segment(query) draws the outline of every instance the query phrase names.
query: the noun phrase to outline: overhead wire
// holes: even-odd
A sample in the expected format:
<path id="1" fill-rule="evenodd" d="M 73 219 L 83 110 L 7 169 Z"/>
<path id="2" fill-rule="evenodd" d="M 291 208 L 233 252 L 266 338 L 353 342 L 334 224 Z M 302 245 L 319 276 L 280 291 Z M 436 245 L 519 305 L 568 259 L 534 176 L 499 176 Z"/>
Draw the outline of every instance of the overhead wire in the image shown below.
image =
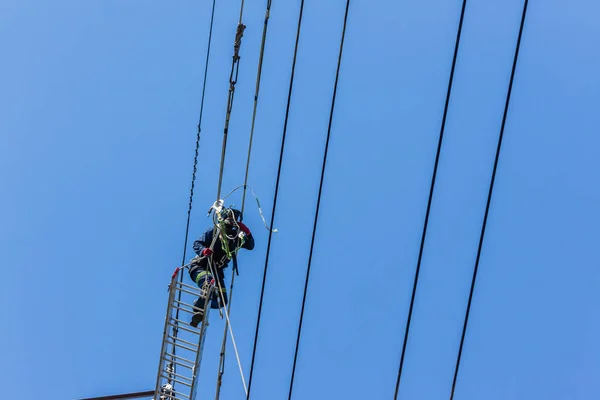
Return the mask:
<path id="1" fill-rule="evenodd" d="M 321 200 L 329 146 L 333 118 L 341 65 L 348 16 L 350 0 L 347 0 L 346 5 L 342 32 L 341 37 L 334 87 L 331 104 L 327 134 L 324 152 L 322 167 L 313 228 L 307 268 L 302 302 L 295 349 L 289 389 L 288 400 L 292 398 L 293 387 L 300 341 L 308 287 L 312 262 L 312 259 L 318 221 Z"/>
<path id="2" fill-rule="evenodd" d="M 255 127 L 255 123 L 257 112 L 258 99 L 261 81 L 262 71 L 262 67 L 264 56 L 268 25 L 272 0 L 267 0 L 267 4 L 266 9 L 259 56 L 257 75 L 254 99 L 253 110 L 249 143 L 247 161 L 244 182 L 244 189 L 242 199 L 241 211 L 244 212 L 246 194 L 248 179 L 250 161 L 251 157 L 252 145 Z"/>
<path id="3" fill-rule="evenodd" d="M 433 196 L 436 180 L 447 117 L 451 95 L 455 70 L 459 48 L 464 18 L 467 0 L 463 0 L 458 27 L 453 56 L 448 84 L 442 119 L 431 181 L 426 211 L 423 226 L 419 251 L 408 314 L 405 326 L 405 331 L 400 359 L 394 396 L 394 399 L 397 399 L 399 391 L 407 346 L 415 300 L 424 249 Z"/>
<path id="4" fill-rule="evenodd" d="M 462 330 L 461 337 L 454 373 L 450 397 L 450 400 L 454 398 L 457 380 L 462 354 L 469 318 L 470 312 L 476 281 L 487 223 L 497 170 L 508 112 L 519 53 L 527 10 L 528 0 L 524 0 L 521 21 L 515 50 L 510 78 L 502 120 L 494 162 L 486 205 L 474 268 L 466 311 Z"/>
<path id="5" fill-rule="evenodd" d="M 201 134 L 201 129 L 203 114 L 206 86 L 212 39 L 216 0 L 213 0 L 210 23 L 207 48 L 202 89 L 199 117 L 197 128 L 195 150 L 191 183 L 186 225 L 182 259 L 181 265 L 183 266 L 186 261 L 187 247 L 191 218 L 196 177 L 199 150 Z M 178 324 L 176 321 L 173 330 L 173 336 L 177 339 L 178 331 Z M 184 272 L 184 268 L 181 268 L 179 278 L 179 282 L 183 282 Z M 172 346 L 172 354 L 176 354 L 176 348 L 174 344 Z M 179 320 L 179 307 L 176 312 L 176 320 Z M 181 290 L 178 294 L 178 301 L 181 301 Z M 175 373 L 175 364 L 172 369 Z"/>
<path id="6" fill-rule="evenodd" d="M 264 23 L 259 54 L 259 59 L 258 63 L 256 84 L 254 97 L 253 112 L 250 133 L 244 183 L 243 188 L 241 211 L 242 216 L 245 210 L 245 200 L 247 192 L 247 187 L 253 140 L 255 127 L 255 123 L 257 112 L 258 98 L 260 87 L 262 72 L 262 67 L 267 34 L 268 22 L 269 22 L 272 0 L 267 0 Z M 217 379 L 215 399 L 218 400 L 222 383 L 222 378 L 225 371 L 225 363 L 227 339 L 227 333 L 229 325 L 229 319 L 225 323 L 220 356 L 218 374 Z M 227 307 L 227 313 L 230 313 L 232 302 L 235 277 L 237 273 L 237 259 L 234 259 L 234 270 L 231 277 L 229 296 L 229 301 Z M 247 390 L 244 382 L 244 386 L 247 392 Z M 260 211 L 260 203 L 259 208 Z M 262 209 L 261 214 L 262 217 Z"/>
<path id="7" fill-rule="evenodd" d="M 254 368 L 262 311 L 266 282 L 272 238 L 273 229 L 275 218 L 278 195 L 287 131 L 292 95 L 299 42 L 301 30 L 303 12 L 304 4 L 304 0 L 301 0 L 297 26 L 297 30 L 295 42 L 288 95 L 284 122 L 278 166 L 273 202 L 271 217 L 271 222 L 269 231 L 263 276 L 257 318 L 253 347 L 251 363 L 248 381 L 248 390 L 246 399 L 250 399 Z"/>

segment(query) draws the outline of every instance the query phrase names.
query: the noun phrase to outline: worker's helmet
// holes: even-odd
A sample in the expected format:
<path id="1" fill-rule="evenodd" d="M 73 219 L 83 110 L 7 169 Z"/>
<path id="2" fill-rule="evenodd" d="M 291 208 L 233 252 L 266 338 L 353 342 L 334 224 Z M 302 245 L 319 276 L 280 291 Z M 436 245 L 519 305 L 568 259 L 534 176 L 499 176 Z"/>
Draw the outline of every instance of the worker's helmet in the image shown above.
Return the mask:
<path id="1" fill-rule="evenodd" d="M 242 212 L 238 210 L 233 208 L 229 208 L 224 210 L 225 212 L 225 220 L 235 221 L 238 222 L 242 222 L 243 218 Z"/>
<path id="2" fill-rule="evenodd" d="M 230 208 L 224 210 L 226 214 L 224 219 L 225 231 L 228 236 L 236 236 L 238 228 L 237 226 L 237 222 L 242 222 L 243 217 L 242 212 L 236 209 Z"/>

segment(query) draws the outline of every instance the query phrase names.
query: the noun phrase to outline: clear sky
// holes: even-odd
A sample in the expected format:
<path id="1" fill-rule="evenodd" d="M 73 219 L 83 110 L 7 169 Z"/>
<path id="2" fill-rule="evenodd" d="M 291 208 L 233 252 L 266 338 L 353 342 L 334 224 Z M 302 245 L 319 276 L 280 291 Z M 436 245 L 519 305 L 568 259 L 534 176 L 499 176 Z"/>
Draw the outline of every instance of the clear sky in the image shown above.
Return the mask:
<path id="1" fill-rule="evenodd" d="M 0 243 L 1 277 L 0 371 L 6 390 L 20 399 L 70 399 L 146 390 L 155 383 L 169 278 L 181 259 L 211 6 L 211 1 L 53 1 L 7 0 L 0 3 Z M 598 3 L 592 0 L 530 1 L 455 399 L 600 399 L 600 335 L 599 174 L 600 74 Z M 461 6 L 461 0 L 380 1 L 352 0 L 294 389 L 294 399 L 392 399 Z M 457 66 L 400 393 L 400 399 L 448 399 L 522 10 L 522 0 L 468 0 Z M 275 226 L 253 382 L 252 399 L 277 400 L 287 397 L 341 31 L 345 0 L 306 1 Z M 249 182 L 255 189 L 269 221 L 289 82 L 299 1 L 273 0 Z M 205 212 L 215 199 L 231 57 L 240 1 L 218 1 L 216 13 L 191 231 L 190 244 L 210 223 Z M 246 3 L 240 72 L 230 127 L 223 190 L 227 192 L 243 182 L 265 1 Z M 256 235 L 256 250 L 241 254 L 231 317 L 244 369 L 248 375 L 268 234 L 252 201 L 244 219 Z M 223 321 L 213 312 L 206 345 L 201 381 L 202 398 L 213 398 Z M 242 399 L 244 394 L 232 351 L 229 355 L 221 399 Z M 230 198 L 239 207 L 240 196 Z"/>

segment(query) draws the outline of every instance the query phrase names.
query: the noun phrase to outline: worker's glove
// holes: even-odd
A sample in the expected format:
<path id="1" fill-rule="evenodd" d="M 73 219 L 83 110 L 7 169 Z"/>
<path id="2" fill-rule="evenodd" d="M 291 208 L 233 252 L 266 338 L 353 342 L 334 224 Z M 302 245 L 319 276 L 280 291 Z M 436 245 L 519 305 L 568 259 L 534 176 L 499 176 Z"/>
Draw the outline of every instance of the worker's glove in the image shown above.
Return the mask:
<path id="1" fill-rule="evenodd" d="M 241 231 L 245 233 L 246 235 L 250 235 L 250 231 L 248 227 L 244 224 L 242 222 L 238 222 L 238 225 Z"/>
<path id="2" fill-rule="evenodd" d="M 202 250 L 201 255 L 204 256 L 209 256 L 213 254 L 213 252 L 210 248 L 206 248 Z"/>

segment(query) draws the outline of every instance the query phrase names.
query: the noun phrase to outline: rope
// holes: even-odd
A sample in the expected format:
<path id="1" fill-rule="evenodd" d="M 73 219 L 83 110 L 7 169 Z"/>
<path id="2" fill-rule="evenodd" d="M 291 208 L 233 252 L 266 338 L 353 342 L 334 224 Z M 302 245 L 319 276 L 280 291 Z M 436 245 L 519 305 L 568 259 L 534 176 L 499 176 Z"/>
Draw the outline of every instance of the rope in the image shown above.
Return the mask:
<path id="1" fill-rule="evenodd" d="M 279 231 L 275 228 L 269 228 L 263 213 L 262 210 L 258 196 L 255 193 L 253 188 L 248 185 L 239 185 L 239 186 L 230 191 L 227 195 L 222 198 L 223 201 L 227 198 L 237 190 L 243 187 L 249 187 L 253 196 L 255 199 L 257 203 L 258 210 L 264 225 L 267 230 L 272 230 L 274 233 Z"/>
<path id="2" fill-rule="evenodd" d="M 321 174 L 316 208 L 312 235 L 306 276 L 297 336 L 293 365 L 290 382 L 288 400 L 291 400 L 299 347 L 308 286 L 312 261 L 313 252 L 318 221 L 321 200 L 329 145 L 331 133 L 331 129 L 333 117 L 338 84 L 342 58 L 343 48 L 347 24 L 348 14 L 350 4 L 350 0 L 347 0 L 345 12 L 342 32 L 336 73 L 329 120 Z"/>
<path id="3" fill-rule="evenodd" d="M 227 331 L 229 325 L 227 321 L 224 328 L 220 357 L 219 367 L 216 386 L 216 391 L 215 400 L 218 400 L 220 396 L 220 391 L 222 383 L 222 377 L 224 373 L 225 369 L 225 354 L 227 338 Z M 229 302 L 227 306 L 227 313 L 230 313 L 232 299 L 235 276 L 237 274 L 232 273 L 230 286 L 229 297 Z"/>
<path id="4" fill-rule="evenodd" d="M 524 0 L 523 8 L 518 37 L 514 55 L 513 64 L 507 94 L 495 158 L 490 182 L 489 189 L 485 211 L 477 253 L 465 316 L 457 358 L 454 373 L 450 399 L 452 400 L 454 396 L 463 348 L 470 312 L 480 259 L 486 228 L 496 175 L 505 127 L 515 74 L 527 10 L 528 0 Z"/>
<path id="5" fill-rule="evenodd" d="M 242 381 L 246 395 L 248 391 L 243 373 L 238 351 L 230 321 L 228 309 L 224 307 L 227 324 L 231 335 L 232 341 L 234 348 Z M 217 276 L 216 272 L 213 267 L 210 257 L 208 260 L 208 264 L 211 273 L 216 279 L 218 290 L 223 305 L 225 304 L 225 300 L 223 294 L 221 283 Z"/>
<path id="6" fill-rule="evenodd" d="M 181 266 L 183 266 L 186 260 L 187 246 L 191 217 L 197 168 L 198 157 L 203 113 L 207 76 L 212 38 L 213 26 L 216 0 L 213 0 L 210 24 L 207 49 L 201 99 L 199 118 L 197 129 L 195 152 L 194 158 L 189 201 L 183 251 Z M 176 340 L 178 333 L 178 322 L 175 321 L 173 329 L 173 336 Z M 179 278 L 179 282 L 183 282 L 184 272 L 184 268 L 181 268 Z M 173 343 L 172 348 L 172 354 L 176 355 L 176 347 Z M 179 320 L 179 309 L 176 310 L 176 320 Z M 181 290 L 178 295 L 178 301 L 181 301 Z M 173 372 L 176 372 L 176 366 L 173 366 Z"/>
<path id="7" fill-rule="evenodd" d="M 248 386 L 247 400 L 250 398 L 251 388 L 255 359 L 262 309 L 270 251 L 277 202 L 285 144 L 292 92 L 294 80 L 299 40 L 300 36 L 304 3 L 304 0 L 301 1 L 294 52 L 286 110 L 285 118 L 282 136 L 281 147 L 277 174 L 275 188 L 271 218 L 271 224 L 268 238 L 264 270 L 257 319 L 249 377 Z"/>
<path id="8" fill-rule="evenodd" d="M 222 148 L 220 167 L 217 196 L 218 201 L 220 198 L 226 151 L 228 132 L 230 118 L 235 92 L 235 87 L 239 74 L 239 61 L 240 59 L 239 52 L 244 31 L 246 27 L 242 22 L 244 4 L 244 0 L 241 0 L 240 15 L 234 43 L 234 53 L 232 59 L 232 63 L 230 75 L 230 83 L 227 106 L 224 130 Z"/>
<path id="9" fill-rule="evenodd" d="M 459 47 L 465 12 L 467 0 L 463 0 L 454 51 L 443 114 L 436 154 L 432 176 L 426 212 L 423 227 L 419 251 L 414 280 L 408 314 L 405 327 L 405 331 L 401 354 L 395 390 L 394 399 L 397 399 L 400 385 L 412 317 L 419 276 L 427 231 L 435 184 L 445 129 L 447 116 L 453 83 L 455 69 Z"/>
<path id="10" fill-rule="evenodd" d="M 262 73 L 262 69 L 268 24 L 272 0 L 268 0 L 266 8 L 264 24 L 260 49 L 259 60 L 257 70 L 257 75 L 252 118 L 245 175 L 243 189 L 241 212 L 244 213 L 250 162 L 257 110 L 259 92 Z M 227 338 L 227 330 L 229 325 L 229 321 L 227 321 L 224 328 L 217 381 L 217 386 L 215 400 L 219 399 L 222 382 L 222 377 L 225 371 L 225 362 Z M 230 312 L 232 302 L 235 274 L 232 273 L 229 296 L 229 301 L 226 312 Z M 254 194 L 258 205 L 261 217 L 267 227 L 258 199 Z"/>

